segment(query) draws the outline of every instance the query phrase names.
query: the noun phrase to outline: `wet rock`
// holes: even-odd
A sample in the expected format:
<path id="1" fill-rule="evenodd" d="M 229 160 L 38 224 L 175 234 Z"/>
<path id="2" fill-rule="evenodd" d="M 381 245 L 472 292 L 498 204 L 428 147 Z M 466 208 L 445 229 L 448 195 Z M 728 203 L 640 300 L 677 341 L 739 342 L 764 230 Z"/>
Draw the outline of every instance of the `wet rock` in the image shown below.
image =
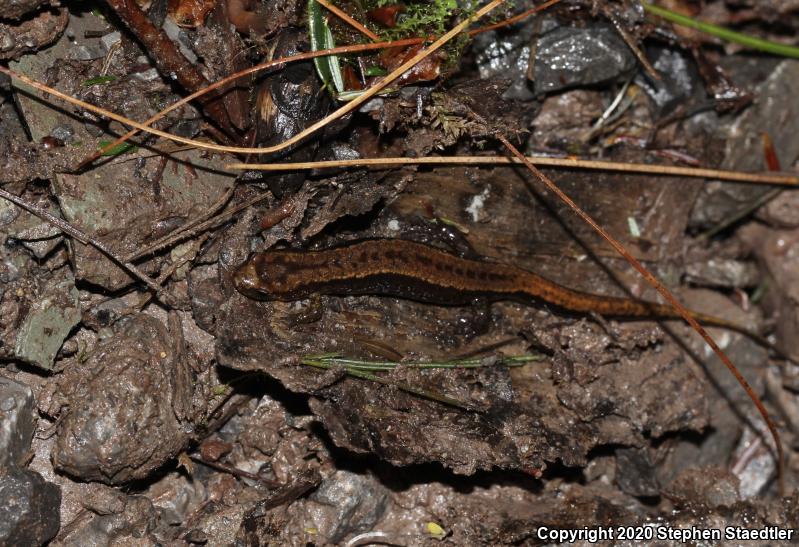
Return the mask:
<path id="1" fill-rule="evenodd" d="M 142 169 L 134 169 L 136 162 L 127 161 L 121 167 L 113 162 L 94 169 L 87 175 L 57 175 L 54 190 L 66 219 L 75 225 L 110 245 L 122 256 L 141 250 L 142 246 L 164 235 L 169 230 L 203 213 L 209 205 L 219 200 L 232 178 L 218 170 L 220 159 L 203 158 L 197 151 L 187 153 L 177 152 L 176 156 L 194 165 L 193 171 L 184 165 L 166 169 L 159 175 L 158 158 L 147 160 Z M 112 290 L 120 289 L 133 281 L 128 273 L 111 262 L 95 248 L 72 240 L 70 246 L 72 260 L 75 266 L 76 277 Z M 139 266 L 146 271 L 154 270 L 162 261 L 160 255 L 144 262 Z M 108 184 L 107 180 L 114 180 L 115 184 Z"/>
<path id="2" fill-rule="evenodd" d="M 604 83 L 631 73 L 637 64 L 634 55 L 613 27 L 599 24 L 582 28 L 576 27 L 559 27 L 542 35 L 537 41 L 534 67 L 530 77 L 533 81 L 535 94 L 550 93 L 566 88 Z"/>
<path id="3" fill-rule="evenodd" d="M 34 431 L 35 425 L 33 410 L 33 394 L 29 386 L 11 379 L 0 376 L 0 469 L 21 466 L 28 456 Z"/>
<path id="4" fill-rule="evenodd" d="M 69 268 L 61 267 L 65 262 L 65 254 L 59 251 L 52 252 L 62 241 L 59 230 L 52 230 L 52 226 L 5 200 L 0 200 L 0 356 L 24 361 L 49 370 L 64 339 L 79 320 L 79 307 L 72 274 Z M 39 206 L 57 213 L 46 197 L 26 192 L 21 196 Z M 32 260 L 31 255 L 43 259 L 38 261 Z"/>
<path id="5" fill-rule="evenodd" d="M 489 79 L 497 77 L 510 79 L 511 85 L 503 95 L 503 99 L 530 100 L 536 96 L 530 87 L 527 77 L 528 63 L 530 59 L 530 42 L 536 30 L 536 26 L 532 21 L 522 25 L 516 25 L 511 29 L 493 31 L 477 35 L 472 48 L 475 53 L 475 60 L 481 79 Z M 548 28 L 553 28 L 555 23 L 547 19 L 543 24 Z"/>
<path id="6" fill-rule="evenodd" d="M 52 452 L 52 460 L 55 468 L 85 480 L 93 480 L 116 484 L 146 477 L 183 449 L 190 434 L 179 418 L 176 406 L 183 398 L 180 393 L 184 389 L 179 372 L 181 358 L 171 340 L 179 333 L 169 333 L 160 321 L 146 314 L 134 318 L 118 333 L 98 346 L 83 366 L 70 367 L 58 386 L 69 408 L 59 427 L 57 439 Z"/>
<path id="7" fill-rule="evenodd" d="M 382 516 L 389 503 L 388 490 L 374 478 L 357 474 L 347 471 L 339 470 L 332 476 L 324 480 L 312 496 L 312 500 L 321 506 L 317 511 L 311 510 L 312 517 L 319 534 L 330 542 L 336 543 L 353 533 L 371 530 Z"/>
<path id="8" fill-rule="evenodd" d="M 653 103 L 655 110 L 659 116 L 670 114 L 679 106 L 688 111 L 699 102 L 705 99 L 705 92 L 701 82 L 699 74 L 693 61 L 681 51 L 658 47 L 647 49 L 647 56 L 655 69 L 662 79 L 658 81 L 654 80 L 643 74 L 636 77 L 635 82 L 647 95 Z"/>
<path id="9" fill-rule="evenodd" d="M 78 292 L 70 271 L 66 268 L 61 268 L 61 278 L 54 278 L 40 296 L 33 303 L 19 329 L 16 340 L 14 354 L 16 358 L 44 369 L 52 368 L 55 357 L 63 342 L 72 330 L 80 321 L 81 317 Z"/>
<path id="10" fill-rule="evenodd" d="M 39 259 L 44 259 L 63 241 L 60 229 L 51 223 L 25 211 L 14 204 L 5 200 L 0 199 L 0 240 L 12 239 L 20 242 Z M 27 192 L 21 195 L 25 200 L 43 209 L 56 217 L 61 218 L 60 212 L 46 195 L 37 195 L 31 192 Z"/>
<path id="11" fill-rule="evenodd" d="M 59 487 L 46 481 L 36 472 L 26 469 L 9 468 L 0 472 L 0 545 L 40 545 L 54 537 L 59 530 L 61 493 Z"/>

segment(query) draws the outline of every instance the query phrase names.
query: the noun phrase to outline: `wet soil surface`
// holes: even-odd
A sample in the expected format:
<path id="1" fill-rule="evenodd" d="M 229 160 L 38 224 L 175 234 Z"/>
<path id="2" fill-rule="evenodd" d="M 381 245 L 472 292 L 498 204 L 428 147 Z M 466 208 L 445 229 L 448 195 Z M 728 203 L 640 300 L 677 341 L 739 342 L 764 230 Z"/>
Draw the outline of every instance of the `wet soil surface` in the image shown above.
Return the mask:
<path id="1" fill-rule="evenodd" d="M 49 98 L 18 80 L 0 79 L 0 188 L 11 197 L 0 201 L 0 545 L 479 545 L 590 544 L 600 526 L 630 543 L 683 544 L 687 530 L 721 530 L 708 544 L 738 544 L 759 532 L 774 545 L 798 528 L 799 366 L 781 357 L 799 357 L 799 219 L 796 193 L 769 186 L 684 177 L 563 169 L 545 171 L 691 308 L 766 335 L 782 356 L 737 331 L 708 329 L 777 421 L 786 456 L 780 479 L 771 436 L 741 386 L 696 334 L 678 321 L 623 321 L 508 300 L 451 307 L 383 295 L 317 295 L 298 301 L 254 300 L 236 291 L 232 274 L 255 252 L 278 248 L 316 251 L 364 239 L 410 239 L 455 255 L 518 266 L 582 292 L 657 301 L 657 294 L 596 233 L 522 170 L 506 166 L 346 167 L 281 172 L 228 170 L 226 164 L 245 159 L 143 136 L 79 169 L 82 160 L 127 130 L 123 125 Z M 494 135 L 500 131 L 529 154 L 754 171 L 794 170 L 799 154 L 799 113 L 792 98 L 799 62 L 746 52 L 645 16 L 637 2 L 572 2 L 460 43 L 299 146 L 257 160 L 268 163 L 360 158 L 506 155 Z M 244 67 L 309 49 L 305 2 L 197 1 L 93 4 L 0 0 L 0 60 L 8 67 L 67 94 L 141 122 L 194 90 Z M 283 142 L 340 105 L 312 62 L 301 62 L 263 76 L 249 76 L 156 122 L 156 128 L 185 137 L 230 144 L 268 146 Z M 786 39 L 799 25 L 795 2 L 709 2 L 697 17 L 771 39 Z M 416 50 L 396 50 L 380 56 L 351 57 L 344 65 L 348 86 L 367 85 Z M 408 21 L 416 8 L 383 12 L 341 3 L 358 20 Z M 351 28 L 330 20 L 338 44 L 361 41 Z M 654 79 L 631 46 L 661 75 Z M 522 1 L 502 16 L 531 7 Z"/>

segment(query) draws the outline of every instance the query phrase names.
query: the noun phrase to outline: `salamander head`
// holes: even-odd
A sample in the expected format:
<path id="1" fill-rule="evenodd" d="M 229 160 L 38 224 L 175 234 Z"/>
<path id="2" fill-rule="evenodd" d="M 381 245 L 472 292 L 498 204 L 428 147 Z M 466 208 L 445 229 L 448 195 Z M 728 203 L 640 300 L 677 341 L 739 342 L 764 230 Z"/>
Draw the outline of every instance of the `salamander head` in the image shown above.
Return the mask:
<path id="1" fill-rule="evenodd" d="M 261 300 L 294 300 L 304 297 L 298 293 L 294 284 L 299 278 L 296 269 L 292 268 L 280 253 L 259 253 L 254 255 L 237 269 L 233 276 L 234 285 L 238 291 L 248 297 Z M 291 273 L 296 279 L 291 280 Z"/>
<path id="2" fill-rule="evenodd" d="M 270 299 L 270 295 L 264 289 L 264 284 L 261 276 L 258 271 L 255 260 L 251 259 L 240 266 L 233 275 L 233 282 L 236 289 L 244 295 L 250 298 L 262 300 Z"/>

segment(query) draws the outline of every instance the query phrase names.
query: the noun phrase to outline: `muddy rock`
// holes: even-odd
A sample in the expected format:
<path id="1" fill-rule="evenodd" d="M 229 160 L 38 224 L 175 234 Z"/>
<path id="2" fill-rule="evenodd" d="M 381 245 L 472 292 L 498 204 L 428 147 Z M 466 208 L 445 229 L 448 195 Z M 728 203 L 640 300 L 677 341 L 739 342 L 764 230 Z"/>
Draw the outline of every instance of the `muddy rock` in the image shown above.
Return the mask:
<path id="1" fill-rule="evenodd" d="M 66 9 L 61 8 L 42 12 L 29 19 L 25 20 L 18 24 L 10 24 L 0 19 L 0 60 L 12 60 L 17 59 L 26 53 L 34 51 L 51 43 L 59 38 L 67 25 L 68 13 Z M 0 13 L 6 15 L 1 6 Z"/>
<path id="2" fill-rule="evenodd" d="M 27 246 L 31 244 L 52 250 L 59 242 L 59 231 L 51 232 L 48 225 L 4 200 L 0 200 L 0 356 L 19 360 L 44 369 L 50 369 L 58 351 L 65 339 L 80 320 L 78 296 L 71 270 L 67 267 L 61 267 L 63 258 L 59 251 L 52 252 L 37 263 L 32 257 Z M 46 197 L 35 202 L 47 202 Z M 38 238 L 35 233 L 42 235 L 42 239 Z"/>
<path id="3" fill-rule="evenodd" d="M 145 477 L 173 457 L 185 446 L 190 434 L 181 421 L 178 406 L 184 398 L 180 392 L 191 387 L 183 384 L 179 372 L 181 357 L 173 346 L 172 339 L 177 333 L 169 333 L 160 321 L 148 315 L 137 315 L 121 331 L 98 346 L 84 365 L 71 367 L 58 384 L 68 409 L 59 427 L 57 440 L 51 455 L 56 468 L 79 478 L 117 484 Z"/>
<path id="4" fill-rule="evenodd" d="M 78 547 L 88 545 L 114 545 L 136 543 L 141 543 L 145 537 L 148 545 L 158 542 L 150 533 L 157 524 L 157 511 L 150 500 L 142 496 L 130 496 L 118 495 L 117 506 L 98 509 L 94 508 L 88 509 L 93 513 L 86 524 L 68 535 L 61 544 L 66 547 Z"/>
<path id="5" fill-rule="evenodd" d="M 322 482 L 310 499 L 317 504 L 317 508 L 309 507 L 310 517 L 322 537 L 333 543 L 339 542 L 347 536 L 355 532 L 371 530 L 387 508 L 389 501 L 388 490 L 374 478 L 341 470 Z"/>
<path id="6" fill-rule="evenodd" d="M 25 462 L 29 452 L 35 425 L 33 410 L 33 394 L 30 387 L 24 384 L 8 378 L 0 376 L 0 469 L 19 466 Z"/>
<path id="7" fill-rule="evenodd" d="M 180 152 L 175 155 L 193 163 L 195 167 L 178 164 L 161 170 L 158 158 L 153 158 L 139 162 L 108 163 L 84 175 L 61 174 L 57 176 L 54 189 L 65 218 L 76 226 L 106 243 L 122 256 L 127 256 L 200 214 L 211 204 L 218 201 L 232 178 L 216 170 L 219 159 L 204 159 L 197 151 L 186 153 Z M 73 240 L 70 244 L 70 252 L 77 278 L 114 290 L 130 284 L 133 280 L 126 271 L 110 263 L 106 257 L 94 248 Z M 158 256 L 140 263 L 139 267 L 145 271 L 152 271 L 162 263 L 164 257 Z M 116 184 L 107 184 L 112 179 Z"/>
<path id="8" fill-rule="evenodd" d="M 711 508 L 722 506 L 730 506 L 741 500 L 738 490 L 738 480 L 734 475 L 723 469 L 717 468 L 688 468 L 678 475 L 668 488 L 668 495 L 673 499 L 678 500 L 683 503 L 699 504 Z"/>
<path id="9" fill-rule="evenodd" d="M 71 271 L 67 268 L 61 268 L 53 277 L 33 302 L 18 330 L 14 353 L 16 358 L 41 368 L 48 369 L 52 368 L 55 357 L 62 344 L 71 331 L 80 322 L 80 310 L 77 291 Z"/>
<path id="10" fill-rule="evenodd" d="M 60 526 L 60 511 L 61 493 L 59 487 L 44 480 L 40 474 L 26 469 L 9 468 L 5 470 L 0 470 L 0 499 L 4 501 L 0 506 L 0 545 L 41 545 L 56 535 Z"/>

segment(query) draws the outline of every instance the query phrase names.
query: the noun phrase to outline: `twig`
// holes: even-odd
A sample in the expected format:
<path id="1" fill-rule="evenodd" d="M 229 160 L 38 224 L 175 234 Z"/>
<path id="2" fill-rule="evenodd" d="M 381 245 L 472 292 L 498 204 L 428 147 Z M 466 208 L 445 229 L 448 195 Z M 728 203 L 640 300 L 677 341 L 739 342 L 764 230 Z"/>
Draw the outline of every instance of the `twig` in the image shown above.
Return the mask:
<path id="1" fill-rule="evenodd" d="M 661 81 L 662 78 L 655 68 L 651 64 L 633 39 L 604 2 L 602 5 L 602 12 L 611 22 L 616 30 L 639 61 L 650 76 L 657 81 Z"/>
<path id="2" fill-rule="evenodd" d="M 337 7 L 326 0 L 315 0 L 321 5 L 333 13 L 345 22 L 375 42 L 380 42 L 380 37 Z"/>
<path id="3" fill-rule="evenodd" d="M 108 3 L 138 39 L 144 45 L 160 72 L 168 78 L 172 77 L 187 90 L 193 92 L 205 86 L 209 83 L 195 66 L 190 63 L 180 52 L 172 40 L 160 29 L 156 28 L 147 16 L 138 6 L 134 0 L 108 0 Z M 212 119 L 231 137 L 236 137 L 236 131 L 221 100 L 216 97 L 207 96 L 201 101 L 208 116 Z"/>
<path id="4" fill-rule="evenodd" d="M 780 493 L 784 493 L 784 457 L 782 443 L 776 426 L 762 402 L 747 381 L 713 339 L 698 322 L 687 308 L 615 238 L 603 228 L 589 215 L 581 208 L 551 180 L 514 147 L 503 135 L 497 133 L 497 139 L 535 175 L 548 189 L 554 193 L 565 203 L 585 222 L 590 226 L 633 266 L 646 281 L 660 293 L 663 297 L 680 315 L 705 341 L 733 375 L 755 405 L 769 429 L 775 444 L 777 460 Z"/>
<path id="5" fill-rule="evenodd" d="M 263 483 L 271 488 L 275 488 L 281 486 L 281 484 L 272 480 L 223 463 L 209 461 L 199 456 L 189 456 L 191 460 L 203 465 L 232 475 L 239 478 L 245 478 Z"/>
<path id="6" fill-rule="evenodd" d="M 488 25 L 469 31 L 469 36 L 473 36 L 503 27 L 512 25 L 525 19 L 534 14 L 544 10 L 552 6 L 561 2 L 561 0 L 549 0 L 543 4 L 527 10 L 517 15 L 496 23 Z"/>
<path id="7" fill-rule="evenodd" d="M 506 0 L 493 0 L 478 11 L 454 27 L 443 36 L 409 60 L 405 62 L 358 97 L 294 136 L 276 145 L 265 147 L 252 148 L 246 147 L 217 145 L 187 138 L 165 132 L 134 121 L 104 109 L 69 96 L 4 67 L 0 67 L 0 72 L 40 90 L 87 110 L 157 136 L 208 150 L 244 154 L 271 154 L 288 148 L 311 135 L 335 120 L 358 108 L 418 63 L 436 51 L 461 32 L 470 24 L 504 3 Z"/>
<path id="8" fill-rule="evenodd" d="M 626 172 L 704 178 L 751 183 L 794 185 L 799 185 L 799 177 L 786 174 L 764 173 L 751 173 L 700 168 L 632 163 L 622 163 L 572 158 L 557 158 L 532 156 L 527 159 L 541 166 Z M 490 156 L 441 156 L 432 157 L 408 158 L 404 157 L 366 158 L 350 160 L 264 164 L 232 163 L 224 165 L 229 169 L 261 170 L 266 171 L 301 170 L 348 167 L 447 164 L 494 165 L 523 164 L 520 159 Z"/>
<path id="9" fill-rule="evenodd" d="M 233 185 L 209 209 L 200 216 L 193 220 L 183 225 L 144 248 L 125 257 L 125 261 L 132 262 L 146 255 L 154 253 L 161 249 L 165 248 L 173 242 L 179 240 L 179 235 L 191 229 L 206 220 L 228 201 L 232 195 L 235 189 L 235 185 Z"/>
<path id="10" fill-rule="evenodd" d="M 142 272 L 134 265 L 125 261 L 99 240 L 95 239 L 76 228 L 67 222 L 36 206 L 25 201 L 1 188 L 0 189 L 0 196 L 44 220 L 56 226 L 64 232 L 86 245 L 89 245 L 94 247 L 126 271 L 135 278 L 143 282 L 152 290 L 156 293 L 160 293 L 162 289 L 148 276 Z"/>

